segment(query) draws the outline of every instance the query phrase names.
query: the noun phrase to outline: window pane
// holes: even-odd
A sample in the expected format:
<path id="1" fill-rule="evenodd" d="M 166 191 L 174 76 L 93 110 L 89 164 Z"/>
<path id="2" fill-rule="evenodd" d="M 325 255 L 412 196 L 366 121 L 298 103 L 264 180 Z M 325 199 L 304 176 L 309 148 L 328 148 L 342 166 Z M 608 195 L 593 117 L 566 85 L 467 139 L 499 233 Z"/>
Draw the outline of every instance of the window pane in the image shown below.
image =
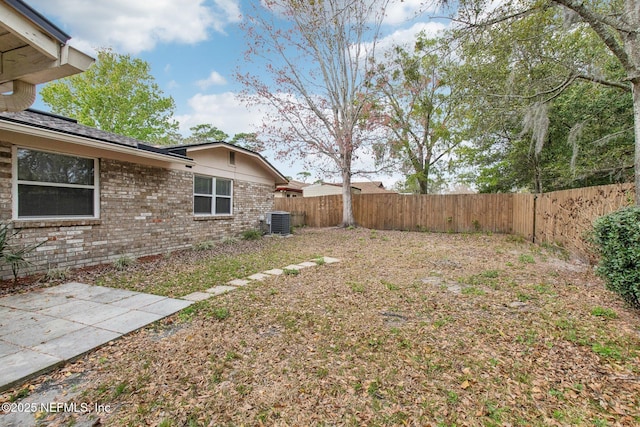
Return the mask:
<path id="1" fill-rule="evenodd" d="M 90 159 L 25 149 L 17 149 L 18 165 L 18 179 L 30 181 L 71 184 L 88 185 L 94 185 L 94 160 Z"/>
<path id="2" fill-rule="evenodd" d="M 216 200 L 216 209 L 215 213 L 218 214 L 231 214 L 231 200 L 232 199 L 228 198 L 217 197 Z"/>
<path id="3" fill-rule="evenodd" d="M 212 179 L 207 177 L 195 176 L 194 181 L 194 193 L 199 194 L 212 194 Z"/>
<path id="4" fill-rule="evenodd" d="M 18 187 L 18 217 L 46 216 L 94 216 L 94 189 L 50 187 L 48 186 L 26 185 L 20 184 Z"/>
<path id="5" fill-rule="evenodd" d="M 199 214 L 212 214 L 212 209 L 211 205 L 212 203 L 212 197 L 200 196 L 194 196 L 194 213 Z"/>
<path id="6" fill-rule="evenodd" d="M 232 196 L 231 195 L 231 180 L 216 179 L 216 195 Z"/>

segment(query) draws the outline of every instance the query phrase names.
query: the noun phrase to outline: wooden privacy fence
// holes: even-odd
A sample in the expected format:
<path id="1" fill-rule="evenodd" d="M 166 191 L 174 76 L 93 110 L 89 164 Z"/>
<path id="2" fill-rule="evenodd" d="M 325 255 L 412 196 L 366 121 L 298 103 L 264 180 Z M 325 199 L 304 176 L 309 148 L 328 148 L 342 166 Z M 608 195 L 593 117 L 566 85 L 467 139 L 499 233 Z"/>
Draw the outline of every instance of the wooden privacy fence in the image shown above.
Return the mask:
<path id="1" fill-rule="evenodd" d="M 389 193 L 391 194 L 353 194 L 353 207 L 355 220 L 358 225 L 371 229 L 412 230 L 443 232 L 461 232 L 488 231 L 502 233 L 516 232 L 528 236 L 532 236 L 533 229 L 528 229 L 532 222 L 523 212 L 527 207 L 532 206 L 533 196 L 528 194 L 480 194 L 458 195 L 404 195 Z M 276 198 L 275 209 L 291 212 L 304 212 L 306 225 L 313 227 L 337 226 L 342 220 L 342 195 L 299 198 Z M 532 209 L 528 213 L 532 218 Z"/>
<path id="2" fill-rule="evenodd" d="M 619 184 L 613 185 L 590 187 L 539 194 L 536 200 L 535 219 L 535 243 L 547 243 L 560 245 L 590 261 L 594 261 L 594 254 L 588 242 L 588 235 L 593 227 L 593 223 L 597 218 L 634 203 L 635 190 L 633 184 Z"/>
<path id="3" fill-rule="evenodd" d="M 438 195 L 362 194 L 353 194 L 353 208 L 356 223 L 366 228 L 386 230 L 412 230 L 442 232 L 480 232 L 513 233 L 539 243 L 545 242 L 562 246 L 585 257 L 591 256 L 588 244 L 584 238 L 596 218 L 633 202 L 634 192 L 632 184 L 617 184 L 560 191 L 536 195 L 528 194 L 484 194 Z M 303 216 L 306 226 L 317 227 L 337 226 L 342 220 L 342 195 L 301 198 L 275 198 L 275 209 L 294 213 Z"/>

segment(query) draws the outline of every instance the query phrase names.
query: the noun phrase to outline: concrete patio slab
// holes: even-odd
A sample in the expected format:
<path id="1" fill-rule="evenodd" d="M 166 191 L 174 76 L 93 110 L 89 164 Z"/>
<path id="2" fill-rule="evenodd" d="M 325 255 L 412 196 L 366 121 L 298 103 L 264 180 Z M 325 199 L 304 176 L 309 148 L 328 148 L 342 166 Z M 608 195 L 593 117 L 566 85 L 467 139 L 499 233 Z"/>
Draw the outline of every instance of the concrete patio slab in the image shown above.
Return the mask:
<path id="1" fill-rule="evenodd" d="M 121 336 L 187 307 L 193 302 L 129 291 L 73 282 L 57 286 L 0 298 L 0 391 L 68 361 Z"/>
<path id="2" fill-rule="evenodd" d="M 46 323 L 55 319 L 55 317 L 29 312 L 24 312 L 17 309 L 12 315 L 3 317 L 2 321 L 0 324 L 0 338 L 24 330 L 42 323 Z"/>
<path id="3" fill-rule="evenodd" d="M 44 295 L 46 296 L 30 293 L 24 294 L 14 295 L 6 298 L 4 302 L 6 305 L 5 309 L 16 308 L 24 309 L 33 311 L 43 309 L 50 308 L 55 306 L 64 304 L 69 302 L 69 299 L 63 295 Z"/>
<path id="4" fill-rule="evenodd" d="M 193 293 L 183 296 L 182 299 L 185 300 L 195 302 L 202 301 L 207 299 L 213 296 L 212 294 L 204 292 L 193 292 Z"/>
<path id="5" fill-rule="evenodd" d="M 158 314 L 136 310 L 132 310 L 124 314 L 95 324 L 94 326 L 98 328 L 112 331 L 124 334 L 131 332 L 144 326 L 160 319 L 165 316 Z"/>
<path id="6" fill-rule="evenodd" d="M 42 292 L 45 293 L 50 294 L 67 295 L 71 295 L 77 292 L 84 290 L 88 285 L 82 283 L 76 282 L 68 282 L 68 283 L 53 287 L 43 289 Z"/>
<path id="7" fill-rule="evenodd" d="M 101 305 L 97 303 L 70 298 L 67 303 L 51 307 L 38 310 L 37 313 L 43 315 L 58 317 L 75 314 L 76 313 L 87 310 L 93 310 L 99 308 Z"/>
<path id="8" fill-rule="evenodd" d="M 129 309 L 128 309 L 107 304 L 104 304 L 104 307 L 94 308 L 89 309 L 76 312 L 65 317 L 73 321 L 87 325 L 93 325 L 108 319 L 110 319 L 129 312 Z"/>
<path id="9" fill-rule="evenodd" d="M 2 336 L 2 340 L 11 344 L 23 347 L 31 347 L 75 331 L 83 328 L 85 325 L 64 319 L 56 318 L 52 318 L 53 320 L 38 323 L 27 328 L 21 329 L 11 334 Z"/>
<path id="10" fill-rule="evenodd" d="M 119 333 L 90 326 L 81 329 L 36 346 L 32 349 L 38 352 L 56 357 L 62 361 L 71 359 L 101 345 L 113 340 L 121 336 Z"/>
<path id="11" fill-rule="evenodd" d="M 130 297 L 115 301 L 111 303 L 111 305 L 131 309 L 140 309 L 140 308 L 160 301 L 166 298 L 165 297 L 149 294 L 141 294 L 139 293 Z"/>
<path id="12" fill-rule="evenodd" d="M 19 352 L 22 348 L 18 346 L 11 344 L 0 339 L 0 354 L 5 355 L 5 356 Z"/>
<path id="13" fill-rule="evenodd" d="M 211 294 L 215 296 L 216 295 L 220 295 L 234 290 L 238 288 L 232 286 L 220 285 L 207 289 L 206 292 Z"/>
<path id="14" fill-rule="evenodd" d="M 19 352 L 0 357 L 0 387 L 0 391 L 14 383 L 52 368 L 62 364 L 63 361 L 57 357 L 28 349 L 23 349 Z"/>
<path id="15" fill-rule="evenodd" d="M 103 293 L 90 297 L 90 301 L 100 303 L 106 304 L 111 303 L 132 297 L 140 294 L 132 291 L 116 289 L 111 292 Z"/>
<path id="16" fill-rule="evenodd" d="M 160 315 L 164 317 L 181 310 L 187 307 L 193 303 L 183 299 L 175 299 L 165 298 L 164 300 L 153 303 L 139 308 L 138 310 L 141 311 Z"/>

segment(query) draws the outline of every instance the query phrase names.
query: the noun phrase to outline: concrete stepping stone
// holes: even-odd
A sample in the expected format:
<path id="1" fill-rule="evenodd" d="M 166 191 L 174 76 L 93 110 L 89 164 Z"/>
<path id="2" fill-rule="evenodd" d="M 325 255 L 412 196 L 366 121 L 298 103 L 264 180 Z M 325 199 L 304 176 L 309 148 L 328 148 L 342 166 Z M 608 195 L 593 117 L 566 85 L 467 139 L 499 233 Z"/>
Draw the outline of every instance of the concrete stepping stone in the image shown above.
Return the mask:
<path id="1" fill-rule="evenodd" d="M 249 279 L 257 281 L 262 281 L 266 279 L 267 278 L 271 277 L 271 275 L 262 273 L 257 273 L 247 277 Z"/>
<path id="2" fill-rule="evenodd" d="M 245 286 L 251 282 L 249 280 L 241 279 L 235 279 L 228 282 L 227 285 L 236 287 L 240 287 Z"/>
<path id="3" fill-rule="evenodd" d="M 329 257 L 323 257 L 325 265 L 326 264 L 330 264 L 340 262 L 340 259 Z"/>
<path id="4" fill-rule="evenodd" d="M 283 274 L 283 270 L 281 269 L 273 269 L 265 271 L 263 273 L 271 275 L 278 276 Z"/>
<path id="5" fill-rule="evenodd" d="M 303 267 L 299 265 L 295 265 L 291 264 L 293 265 L 289 265 L 283 268 L 283 270 L 300 270 L 305 267 Z"/>
<path id="6" fill-rule="evenodd" d="M 204 292 L 206 292 L 213 295 L 214 296 L 223 294 L 234 290 L 238 288 L 232 286 L 220 285 L 208 289 Z"/>
<path id="7" fill-rule="evenodd" d="M 212 294 L 204 292 L 193 292 L 193 293 L 183 296 L 182 299 L 185 300 L 195 302 L 206 300 L 212 296 Z"/>
<path id="8" fill-rule="evenodd" d="M 299 264 L 298 265 L 302 267 L 314 267 L 318 265 L 317 263 L 309 261 L 307 261 Z"/>

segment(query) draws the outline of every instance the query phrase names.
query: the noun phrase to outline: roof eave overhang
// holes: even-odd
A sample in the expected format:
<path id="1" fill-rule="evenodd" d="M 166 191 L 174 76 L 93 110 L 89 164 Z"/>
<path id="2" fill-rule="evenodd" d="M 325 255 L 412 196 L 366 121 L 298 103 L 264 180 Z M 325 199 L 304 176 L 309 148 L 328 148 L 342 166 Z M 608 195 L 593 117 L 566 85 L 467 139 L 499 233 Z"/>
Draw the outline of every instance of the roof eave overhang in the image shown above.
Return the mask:
<path id="1" fill-rule="evenodd" d="M 148 159 L 169 163 L 181 164 L 187 166 L 192 166 L 196 164 L 192 159 L 179 157 L 150 151 L 146 151 L 129 145 L 114 143 L 107 143 L 86 137 L 70 134 L 54 130 L 40 128 L 18 123 L 0 121 L 0 130 L 12 132 L 68 143 L 96 149 L 129 155 L 133 157 Z"/>

